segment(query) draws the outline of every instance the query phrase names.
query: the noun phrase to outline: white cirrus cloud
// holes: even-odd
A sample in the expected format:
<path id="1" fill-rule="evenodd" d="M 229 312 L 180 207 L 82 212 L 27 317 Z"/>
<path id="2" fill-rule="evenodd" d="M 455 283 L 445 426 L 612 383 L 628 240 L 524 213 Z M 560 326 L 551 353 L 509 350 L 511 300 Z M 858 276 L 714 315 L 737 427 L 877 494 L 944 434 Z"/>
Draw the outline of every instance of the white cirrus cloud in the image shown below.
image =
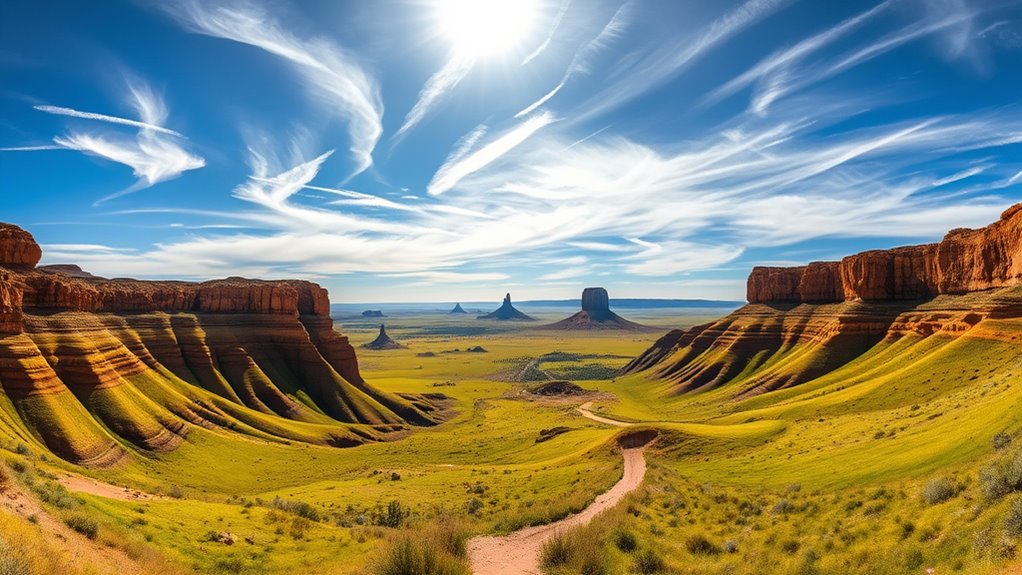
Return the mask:
<path id="1" fill-rule="evenodd" d="M 557 120 L 551 113 L 545 111 L 532 116 L 472 153 L 466 152 L 452 161 L 448 161 L 439 168 L 428 185 L 427 192 L 431 195 L 439 195 L 455 187 L 461 179 L 485 167 L 522 143 L 539 130 Z"/>
<path id="2" fill-rule="evenodd" d="M 184 0 L 164 5 L 164 9 L 187 28 L 197 33 L 253 46 L 285 59 L 304 80 L 306 89 L 320 99 L 326 109 L 347 121 L 351 153 L 356 164 L 354 174 L 361 173 L 373 164 L 372 153 L 382 133 L 383 106 L 377 82 L 348 51 L 325 39 L 318 38 L 308 39 L 300 38 L 280 25 L 274 17 L 258 4 L 244 0 L 221 3 L 198 0 Z"/>

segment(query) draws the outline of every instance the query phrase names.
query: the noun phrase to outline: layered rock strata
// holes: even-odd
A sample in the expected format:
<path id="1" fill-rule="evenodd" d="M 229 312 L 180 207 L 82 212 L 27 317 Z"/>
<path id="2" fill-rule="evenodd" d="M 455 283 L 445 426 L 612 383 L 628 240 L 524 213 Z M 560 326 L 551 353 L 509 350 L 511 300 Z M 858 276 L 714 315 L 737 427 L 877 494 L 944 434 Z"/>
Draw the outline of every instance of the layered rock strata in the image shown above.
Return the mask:
<path id="1" fill-rule="evenodd" d="M 817 262 L 793 268 L 754 267 L 747 281 L 748 305 L 717 321 L 684 330 L 672 330 L 624 368 L 623 373 L 643 372 L 673 381 L 676 393 L 711 390 L 729 385 L 735 398 L 744 398 L 809 382 L 832 372 L 861 357 L 872 356 L 896 344 L 907 348 L 930 337 L 932 349 L 958 339 L 1014 341 L 1017 335 L 1005 335 L 1005 322 L 1022 318 L 1022 236 L 1022 205 L 1005 210 L 998 222 L 977 230 L 954 230 L 938 243 L 859 253 L 835 262 Z"/>
<path id="2" fill-rule="evenodd" d="M 42 253 L 30 234 L 13 225 L 0 225 L 0 404 L 7 402 L 9 409 L 0 409 L 0 435 L 41 444 L 64 459 L 85 464 L 111 464 L 134 449 L 163 451 L 178 446 L 194 427 L 221 428 L 271 441 L 297 441 L 345 447 L 379 439 L 410 424 L 435 424 L 436 408 L 420 397 L 402 397 L 373 388 L 361 377 L 355 352 L 347 338 L 334 330 L 327 291 L 314 283 L 299 280 L 266 281 L 232 278 L 199 283 L 96 278 L 74 266 L 34 267 Z"/>
<path id="3" fill-rule="evenodd" d="M 1005 211 L 997 222 L 980 229 L 954 229 L 938 243 L 864 252 L 846 257 L 839 262 L 817 262 L 804 266 L 786 268 L 768 267 L 754 267 L 747 282 L 747 298 L 750 303 L 783 302 L 829 303 L 856 300 L 876 301 L 893 300 L 921 300 L 944 294 L 959 294 L 1018 284 L 1022 274 L 1022 203 Z"/>

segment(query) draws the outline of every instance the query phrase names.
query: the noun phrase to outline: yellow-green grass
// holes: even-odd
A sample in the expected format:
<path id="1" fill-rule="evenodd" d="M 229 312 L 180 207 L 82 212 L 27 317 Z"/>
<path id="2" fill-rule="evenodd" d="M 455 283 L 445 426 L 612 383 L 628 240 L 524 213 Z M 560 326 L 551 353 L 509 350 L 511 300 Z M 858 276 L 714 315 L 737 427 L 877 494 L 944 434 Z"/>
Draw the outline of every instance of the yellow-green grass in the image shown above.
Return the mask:
<path id="1" fill-rule="evenodd" d="M 994 338 L 908 337 L 880 344 L 836 371 L 805 384 L 736 401 L 737 385 L 692 395 L 673 394 L 672 385 L 640 374 L 578 384 L 614 395 L 595 398 L 600 412 L 662 430 L 662 437 L 649 455 L 650 469 L 644 492 L 601 521 L 607 532 L 627 528 L 671 567 L 685 573 L 805 573 L 808 551 L 812 548 L 818 573 L 918 573 L 916 562 L 964 573 L 994 573 L 1008 563 L 987 549 L 977 552 L 972 542 L 987 528 L 1000 539 L 1009 500 L 983 503 L 976 484 L 979 469 L 990 457 L 994 434 L 1019 430 L 1022 397 L 1013 366 L 1021 355 L 1010 342 Z M 443 393 L 451 398 L 452 418 L 438 427 L 416 429 L 392 441 L 340 449 L 261 437 L 193 427 L 180 448 L 152 455 L 132 448 L 135 456 L 113 468 L 83 470 L 98 479 L 164 493 L 178 487 L 185 498 L 132 503 L 86 496 L 85 510 L 100 518 L 104 528 L 148 548 L 159 549 L 177 563 L 204 572 L 235 565 L 252 572 L 355 573 L 365 568 L 369 550 L 392 538 L 395 529 L 365 526 L 393 500 L 410 512 L 407 528 L 417 532 L 445 512 L 462 515 L 472 533 L 506 531 L 528 523 L 549 520 L 582 506 L 621 477 L 620 459 L 609 446 L 620 430 L 582 418 L 572 402 L 531 401 L 521 392 L 526 385 L 507 382 L 512 367 L 555 351 L 606 357 L 552 362 L 558 370 L 591 361 L 613 367 L 646 348 L 659 334 L 553 333 L 517 327 L 481 335 L 423 335 L 408 317 L 406 325 L 388 323 L 388 332 L 409 348 L 389 351 L 358 350 L 363 372 L 372 384 L 393 393 Z M 297 539 L 290 534 L 292 518 L 270 510 L 275 499 L 306 502 L 323 515 Z M 919 495 L 930 478 L 950 475 L 965 489 L 946 503 L 926 505 Z M 758 369 L 800 369 L 807 351 L 797 345 L 761 364 Z M 688 551 L 686 540 L 701 533 L 717 546 L 734 538 L 737 552 L 705 555 Z M 611 573 L 631 571 L 635 556 L 616 549 L 604 538 Z M 225 531 L 254 540 L 229 546 L 202 541 L 208 531 Z M 184 382 L 162 390 L 152 381 L 132 383 L 149 393 L 186 393 Z M 541 430 L 562 426 L 571 431 L 537 444 Z M 287 422 L 291 434 L 315 429 L 312 422 Z M 350 333 L 356 344 L 376 336 L 368 328 Z M 742 501 L 761 509 L 758 515 L 743 516 Z M 782 498 L 798 509 L 773 513 Z M 998 331 L 1022 330 L 1010 321 L 1002 321 Z M 464 352 L 474 345 L 484 346 L 486 353 Z M 445 323 L 434 318 L 424 322 L 441 329 Z M 54 461 L 33 463 L 47 469 Z"/>

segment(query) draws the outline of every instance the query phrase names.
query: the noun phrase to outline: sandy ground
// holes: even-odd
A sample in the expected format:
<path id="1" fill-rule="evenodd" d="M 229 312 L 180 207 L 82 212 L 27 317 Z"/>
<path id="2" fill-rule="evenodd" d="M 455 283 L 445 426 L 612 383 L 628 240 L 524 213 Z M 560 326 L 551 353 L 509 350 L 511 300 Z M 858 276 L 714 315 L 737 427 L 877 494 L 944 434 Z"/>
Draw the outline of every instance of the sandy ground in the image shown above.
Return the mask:
<path id="1" fill-rule="evenodd" d="M 625 427 L 632 425 L 633 424 L 611 419 L 594 414 L 591 410 L 592 405 L 592 401 L 583 404 L 578 408 L 579 412 L 585 417 L 598 422 L 614 426 Z"/>
<path id="2" fill-rule="evenodd" d="M 156 499 L 157 496 L 136 490 L 104 483 L 94 479 L 78 475 L 62 474 L 58 478 L 59 482 L 71 491 L 80 492 L 107 498 L 127 501 Z"/>
<path id="3" fill-rule="evenodd" d="M 67 527 L 63 522 L 43 509 L 36 500 L 19 487 L 9 483 L 0 489 L 0 510 L 26 518 L 35 516 L 38 528 L 46 540 L 56 543 L 61 549 L 66 560 L 75 565 L 90 565 L 97 573 L 116 575 L 146 575 L 146 570 L 120 549 L 109 547 L 98 541 L 93 541 Z"/>
<path id="4" fill-rule="evenodd" d="M 643 448 L 622 449 L 624 461 L 623 477 L 608 491 L 598 496 L 592 504 L 582 511 L 554 523 L 526 528 L 504 536 L 488 536 L 471 538 L 467 544 L 467 551 L 474 575 L 541 575 L 539 557 L 544 544 L 555 536 L 558 532 L 586 524 L 600 513 L 613 507 L 642 483 L 646 470 Z M 590 411 L 591 401 L 578 408 L 583 416 L 599 422 L 624 428 L 630 424 L 597 416 Z"/>

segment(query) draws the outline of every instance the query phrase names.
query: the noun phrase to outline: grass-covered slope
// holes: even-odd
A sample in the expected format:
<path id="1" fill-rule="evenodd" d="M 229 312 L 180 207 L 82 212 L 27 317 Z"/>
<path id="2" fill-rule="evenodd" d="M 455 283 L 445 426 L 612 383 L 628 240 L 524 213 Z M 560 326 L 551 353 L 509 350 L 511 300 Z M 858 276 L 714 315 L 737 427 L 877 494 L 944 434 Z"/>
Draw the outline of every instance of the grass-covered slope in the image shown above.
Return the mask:
<path id="1" fill-rule="evenodd" d="M 317 342 L 299 319 L 288 315 L 167 313 L 117 314 L 77 312 L 31 313 L 24 315 L 24 333 L 0 337 L 0 421 L 22 441 L 37 444 L 70 461 L 86 464 L 110 464 L 132 451 L 155 452 L 177 449 L 194 428 L 217 428 L 272 441 L 296 441 L 335 446 L 353 446 L 405 428 L 406 423 L 435 423 L 435 408 L 426 402 L 376 391 L 365 383 L 344 352 L 348 344 L 328 327 L 330 335 L 317 334 Z M 335 366 L 349 372 L 347 380 Z"/>

